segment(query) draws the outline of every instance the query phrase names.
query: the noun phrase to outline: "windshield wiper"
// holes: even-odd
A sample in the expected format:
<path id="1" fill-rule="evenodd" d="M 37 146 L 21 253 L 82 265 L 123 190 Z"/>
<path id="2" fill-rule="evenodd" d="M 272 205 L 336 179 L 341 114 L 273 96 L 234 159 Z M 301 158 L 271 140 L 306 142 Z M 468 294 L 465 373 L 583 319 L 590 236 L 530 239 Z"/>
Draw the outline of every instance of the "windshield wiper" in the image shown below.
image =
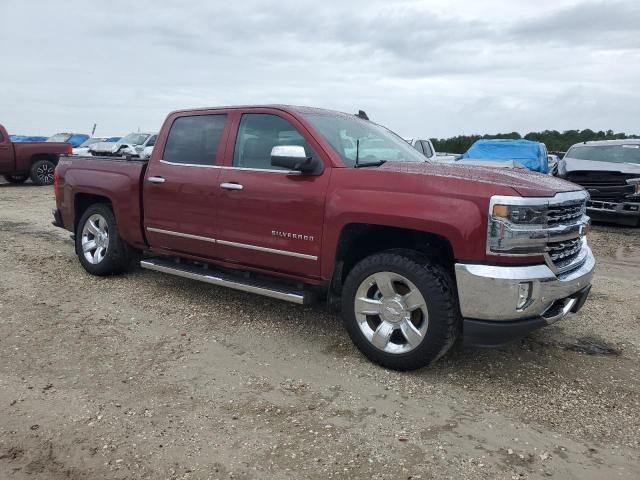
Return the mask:
<path id="1" fill-rule="evenodd" d="M 366 163 L 359 162 L 354 165 L 354 168 L 371 167 L 375 167 L 383 165 L 387 161 L 385 160 L 377 160 L 379 161 L 369 162 L 364 162 Z"/>
<path id="2" fill-rule="evenodd" d="M 359 160 L 359 149 L 360 139 L 356 139 L 356 156 L 355 161 L 354 168 L 369 167 L 375 167 L 383 165 L 386 161 L 387 160 L 380 160 L 373 162 L 369 162 L 361 163 Z"/>

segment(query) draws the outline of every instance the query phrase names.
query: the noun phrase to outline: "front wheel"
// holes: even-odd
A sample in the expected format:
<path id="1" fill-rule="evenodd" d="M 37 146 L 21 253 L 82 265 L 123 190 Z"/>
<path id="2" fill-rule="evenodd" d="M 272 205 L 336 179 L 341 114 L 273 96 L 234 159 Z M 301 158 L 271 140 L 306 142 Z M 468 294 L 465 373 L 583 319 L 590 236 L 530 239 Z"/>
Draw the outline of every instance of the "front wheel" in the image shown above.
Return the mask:
<path id="1" fill-rule="evenodd" d="M 50 185 L 54 183 L 54 173 L 56 165 L 53 161 L 46 159 L 42 159 L 34 162 L 31 168 L 30 173 L 30 178 L 34 184 L 42 186 L 46 185 Z"/>
<path id="2" fill-rule="evenodd" d="M 458 335 L 460 322 L 455 293 L 449 275 L 439 266 L 427 264 L 418 254 L 389 252 L 373 255 L 364 259 L 353 268 L 345 281 L 342 302 L 343 322 L 355 345 L 372 361 L 388 368 L 399 370 L 410 370 L 424 367 L 444 355 L 454 343 Z"/>
<path id="3" fill-rule="evenodd" d="M 7 182 L 15 184 L 21 184 L 25 182 L 29 177 L 29 175 L 25 174 L 23 175 L 4 175 L 4 178 Z"/>
<path id="4" fill-rule="evenodd" d="M 76 252 L 81 263 L 85 270 L 93 275 L 102 276 L 124 272 L 130 267 L 132 259 L 132 250 L 120 237 L 115 217 L 109 205 L 101 204 L 94 204 L 85 211 L 79 222 L 75 237 L 76 247 Z"/>

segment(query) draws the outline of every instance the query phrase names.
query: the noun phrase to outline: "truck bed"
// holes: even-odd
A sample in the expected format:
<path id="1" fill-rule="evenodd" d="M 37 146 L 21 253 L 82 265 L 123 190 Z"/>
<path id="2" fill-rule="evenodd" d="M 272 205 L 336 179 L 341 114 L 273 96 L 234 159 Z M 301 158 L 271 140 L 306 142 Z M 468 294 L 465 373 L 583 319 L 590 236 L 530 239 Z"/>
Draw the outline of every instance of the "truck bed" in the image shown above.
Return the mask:
<path id="1" fill-rule="evenodd" d="M 56 173 L 58 180 L 57 208 L 61 211 L 63 227 L 72 232 L 75 230 L 74 217 L 77 222 L 78 216 L 74 213 L 82 208 L 82 202 L 100 196 L 113 205 L 114 211 L 119 228 L 119 234 L 126 242 L 143 249 L 146 245 L 142 229 L 142 183 L 147 167 L 147 160 L 94 156 L 65 156 L 60 158 Z M 100 180 L 96 181 L 98 175 Z"/>

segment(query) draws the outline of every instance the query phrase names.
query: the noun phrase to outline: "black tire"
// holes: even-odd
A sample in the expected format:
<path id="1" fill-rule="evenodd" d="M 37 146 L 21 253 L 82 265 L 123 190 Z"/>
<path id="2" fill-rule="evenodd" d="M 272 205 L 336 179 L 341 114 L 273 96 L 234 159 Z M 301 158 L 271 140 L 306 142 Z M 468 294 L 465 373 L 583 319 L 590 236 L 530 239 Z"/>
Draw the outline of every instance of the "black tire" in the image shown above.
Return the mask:
<path id="1" fill-rule="evenodd" d="M 25 182 L 29 179 L 29 175 L 28 174 L 24 174 L 22 175 L 5 175 L 3 176 L 6 181 L 10 183 L 17 184 L 21 184 Z"/>
<path id="2" fill-rule="evenodd" d="M 48 159 L 42 159 L 34 162 L 31 167 L 30 173 L 30 177 L 33 183 L 40 186 L 51 185 L 54 183 L 54 172 L 56 166 L 54 162 Z"/>
<path id="3" fill-rule="evenodd" d="M 421 368 L 430 364 L 445 354 L 455 342 L 461 329 L 461 324 L 455 289 L 450 276 L 441 266 L 431 264 L 417 252 L 400 252 L 392 251 L 372 255 L 359 262 L 348 275 L 344 285 L 342 299 L 342 314 L 345 327 L 354 343 L 371 361 L 388 368 L 401 371 Z M 406 278 L 417 288 L 422 296 L 428 311 L 428 321 L 423 339 L 414 349 L 406 353 L 388 353 L 375 346 L 364 334 L 356 317 L 355 307 L 356 293 L 366 279 L 379 272 L 390 272 Z"/>
<path id="4" fill-rule="evenodd" d="M 93 204 L 84 213 L 78 223 L 75 238 L 75 243 L 76 253 L 83 268 L 90 274 L 98 276 L 103 276 L 122 273 L 130 269 L 132 262 L 137 256 L 135 250 L 130 247 L 120 238 L 115 217 L 112 210 L 108 204 Z M 96 263 L 92 263 L 85 255 L 83 248 L 83 242 L 85 241 L 83 232 L 88 224 L 89 220 L 97 215 L 106 221 L 106 230 L 108 234 L 108 244 L 105 252 L 102 258 Z M 87 240 L 95 239 L 95 235 L 89 234 Z"/>

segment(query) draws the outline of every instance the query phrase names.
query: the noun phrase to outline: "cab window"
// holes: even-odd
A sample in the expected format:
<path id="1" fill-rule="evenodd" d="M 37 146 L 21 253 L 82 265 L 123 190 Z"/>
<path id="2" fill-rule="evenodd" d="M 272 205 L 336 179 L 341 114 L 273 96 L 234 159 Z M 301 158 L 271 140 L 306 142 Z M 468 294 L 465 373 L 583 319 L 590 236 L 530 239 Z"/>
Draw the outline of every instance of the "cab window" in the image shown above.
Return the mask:
<path id="1" fill-rule="evenodd" d="M 218 163 L 217 154 L 226 119 L 226 114 L 217 114 L 215 115 L 203 115 L 179 117 L 173 123 L 166 142 L 163 159 L 168 162 L 182 164 L 212 166 Z"/>
<path id="2" fill-rule="evenodd" d="M 301 134 L 286 120 L 276 115 L 270 114 L 244 114 L 241 119 L 234 151 L 233 166 L 237 167 L 270 170 L 286 170 L 281 167 L 271 166 L 271 151 L 274 146 L 281 145 L 294 145 L 303 146 L 308 156 L 313 156 L 313 152 Z"/>
<path id="3" fill-rule="evenodd" d="M 421 141 L 421 143 L 422 143 L 425 156 L 429 157 L 433 156 L 433 152 L 430 146 L 429 142 L 425 141 Z"/>

